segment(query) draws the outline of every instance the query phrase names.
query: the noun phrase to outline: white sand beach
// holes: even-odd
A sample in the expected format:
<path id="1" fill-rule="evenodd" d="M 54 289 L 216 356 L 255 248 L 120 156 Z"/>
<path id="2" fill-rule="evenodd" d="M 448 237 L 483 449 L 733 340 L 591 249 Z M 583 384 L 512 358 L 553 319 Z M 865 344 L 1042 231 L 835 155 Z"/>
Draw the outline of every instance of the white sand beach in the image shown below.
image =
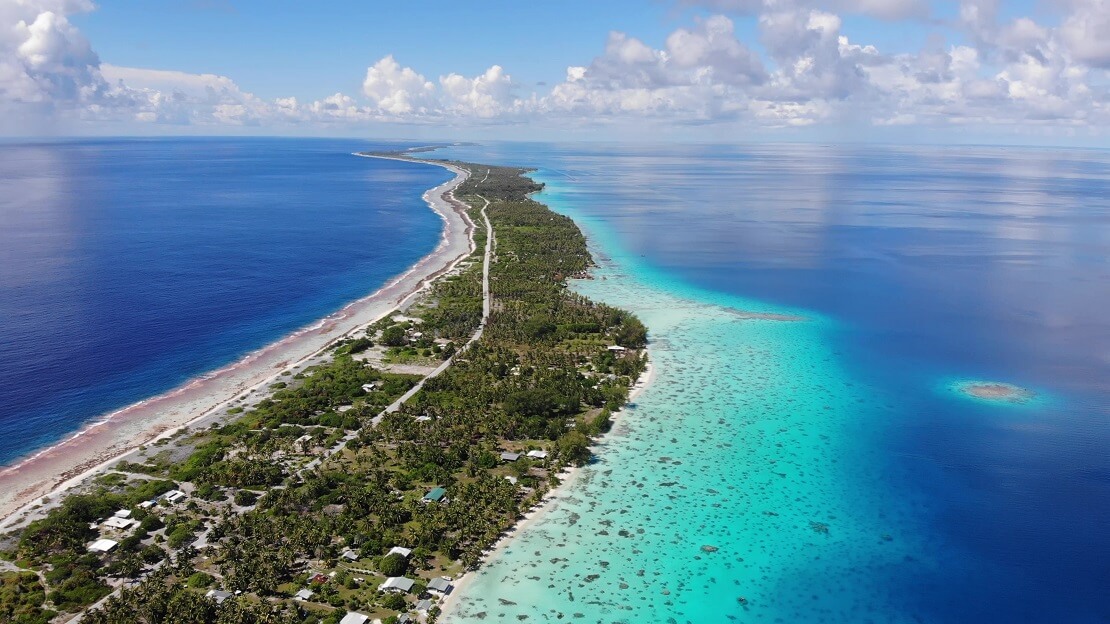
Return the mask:
<path id="1" fill-rule="evenodd" d="M 569 467 L 558 475 L 559 485 L 549 491 L 539 503 L 524 514 L 515 525 L 508 529 L 494 545 L 483 554 L 483 564 L 497 558 L 499 554 L 511 545 L 513 539 L 533 526 L 540 523 L 558 500 L 572 491 L 577 477 L 581 474 L 581 468 Z M 440 602 L 440 621 L 449 621 L 452 613 L 458 606 L 459 598 L 465 595 L 467 588 L 476 578 L 480 570 L 467 572 L 454 581 L 454 590 Z M 649 387 L 654 379 L 656 372 L 651 360 L 649 348 L 649 359 L 646 367 L 629 392 L 628 403 L 634 403 L 637 397 Z M 624 409 L 613 413 L 614 421 L 619 420 Z"/>

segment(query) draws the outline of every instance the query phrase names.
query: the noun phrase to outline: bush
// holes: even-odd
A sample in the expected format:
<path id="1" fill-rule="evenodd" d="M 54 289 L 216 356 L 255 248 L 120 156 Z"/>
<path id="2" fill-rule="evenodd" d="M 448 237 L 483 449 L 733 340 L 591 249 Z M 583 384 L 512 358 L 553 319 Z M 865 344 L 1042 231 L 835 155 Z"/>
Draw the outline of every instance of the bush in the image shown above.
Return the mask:
<path id="1" fill-rule="evenodd" d="M 402 595 L 394 593 L 386 595 L 382 600 L 381 605 L 386 608 L 399 611 L 405 609 L 406 605 L 406 601 Z"/>
<path id="2" fill-rule="evenodd" d="M 368 338 L 357 338 L 349 343 L 348 349 L 348 353 L 355 354 L 362 352 L 374 346 L 373 341 Z"/>
<path id="3" fill-rule="evenodd" d="M 384 556 L 379 563 L 379 571 L 388 577 L 400 576 L 404 574 L 407 568 L 407 558 L 397 553 Z"/>
<path id="4" fill-rule="evenodd" d="M 395 325 L 388 328 L 383 331 L 381 341 L 383 345 L 394 347 L 405 345 L 405 331 L 399 326 Z"/>
<path id="5" fill-rule="evenodd" d="M 235 503 L 240 506 L 250 506 L 255 504 L 258 499 L 258 495 L 256 492 L 249 490 L 239 490 L 235 495 Z"/>
<path id="6" fill-rule="evenodd" d="M 577 431 L 570 431 L 557 440 L 556 445 L 559 457 L 570 463 L 578 466 L 582 466 L 588 462 L 592 455 L 589 449 L 589 439 L 583 434 Z"/>

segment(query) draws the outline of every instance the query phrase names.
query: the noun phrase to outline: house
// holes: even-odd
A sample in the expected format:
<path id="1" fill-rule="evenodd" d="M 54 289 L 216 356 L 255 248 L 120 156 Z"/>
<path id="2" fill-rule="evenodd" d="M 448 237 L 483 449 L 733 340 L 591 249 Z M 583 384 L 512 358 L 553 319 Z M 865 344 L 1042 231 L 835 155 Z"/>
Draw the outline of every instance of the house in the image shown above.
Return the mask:
<path id="1" fill-rule="evenodd" d="M 415 610 L 420 613 L 426 615 L 430 611 L 434 604 L 430 599 L 425 599 L 418 601 L 415 605 Z"/>
<path id="2" fill-rule="evenodd" d="M 415 624 L 417 620 L 411 615 L 407 613 L 398 616 L 397 620 L 398 624 Z"/>
<path id="3" fill-rule="evenodd" d="M 120 509 L 114 513 L 114 517 L 124 519 L 130 518 L 132 512 L 128 509 Z"/>
<path id="4" fill-rule="evenodd" d="M 412 551 L 411 549 L 397 546 L 394 546 L 387 554 L 387 556 L 395 554 L 398 554 L 405 558 L 407 558 L 411 555 Z"/>
<path id="5" fill-rule="evenodd" d="M 356 561 L 359 557 L 357 552 L 352 549 L 346 549 L 341 555 L 341 557 L 350 561 Z"/>
<path id="6" fill-rule="evenodd" d="M 171 503 L 175 503 L 185 498 L 186 498 L 186 494 L 179 490 L 171 490 L 161 495 L 164 499 Z"/>
<path id="7" fill-rule="evenodd" d="M 118 546 L 118 542 L 110 539 L 106 539 L 102 538 L 97 540 L 90 545 L 88 549 L 90 552 L 99 553 L 107 553 L 112 551 Z"/>
<path id="8" fill-rule="evenodd" d="M 531 458 L 540 459 L 545 459 L 548 457 L 548 453 L 546 451 L 538 450 L 532 450 L 527 452 L 527 456 Z"/>
<path id="9" fill-rule="evenodd" d="M 446 502 L 446 490 L 442 487 L 436 487 L 425 494 L 423 498 L 424 502 Z"/>
<path id="10" fill-rule="evenodd" d="M 414 580 L 403 577 L 389 577 L 379 588 L 380 591 L 384 591 L 406 593 L 410 591 L 415 583 Z"/>
<path id="11" fill-rule="evenodd" d="M 306 601 L 310 599 L 314 594 L 312 591 L 306 588 L 300 590 L 294 594 L 294 598 L 299 601 Z"/>
<path id="12" fill-rule="evenodd" d="M 516 462 L 520 457 L 520 453 L 506 452 L 501 452 L 500 457 L 502 461 L 511 462 Z"/>
<path id="13" fill-rule="evenodd" d="M 517 477 L 509 475 L 507 475 L 503 478 L 513 485 L 517 485 L 518 481 Z"/>
<path id="14" fill-rule="evenodd" d="M 156 503 L 154 500 L 149 500 L 143 502 L 138 505 L 141 509 L 149 509 L 153 507 Z"/>
<path id="15" fill-rule="evenodd" d="M 318 573 L 310 578 L 310 582 L 319 585 L 326 583 L 330 578 L 330 577 L 322 573 Z"/>
<path id="16" fill-rule="evenodd" d="M 379 382 L 371 382 L 362 385 L 361 387 L 364 392 L 368 393 L 374 390 L 379 386 Z"/>
<path id="17" fill-rule="evenodd" d="M 136 521 L 114 516 L 104 521 L 101 526 L 120 530 L 124 530 L 130 528 L 134 525 L 140 524 Z"/>
<path id="18" fill-rule="evenodd" d="M 443 577 L 437 577 L 429 582 L 427 587 L 429 592 L 445 595 L 449 594 L 453 588 L 452 583 L 447 579 Z"/>
<path id="19" fill-rule="evenodd" d="M 354 612 L 349 612 L 340 620 L 340 624 L 365 624 L 369 619 L 369 617 L 360 613 Z"/>
<path id="20" fill-rule="evenodd" d="M 621 353 L 627 350 L 625 347 L 617 345 L 611 345 L 607 347 L 608 351 L 616 353 Z"/>
<path id="21" fill-rule="evenodd" d="M 205 595 L 205 597 L 213 600 L 218 604 L 222 604 L 224 601 L 233 596 L 231 592 L 213 589 L 208 591 Z"/>

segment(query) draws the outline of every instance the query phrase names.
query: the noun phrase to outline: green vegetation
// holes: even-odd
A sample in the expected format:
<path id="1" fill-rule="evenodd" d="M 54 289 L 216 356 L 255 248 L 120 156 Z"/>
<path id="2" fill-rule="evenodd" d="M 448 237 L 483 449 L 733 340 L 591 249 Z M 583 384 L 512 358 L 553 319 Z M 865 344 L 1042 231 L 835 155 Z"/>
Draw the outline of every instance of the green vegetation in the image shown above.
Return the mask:
<path id="1" fill-rule="evenodd" d="M 31 572 L 13 572 L 0 574 L 0 621 L 16 624 L 46 624 L 54 617 L 55 612 L 42 608 L 45 598 L 45 590 L 37 575 Z"/>
<path id="2" fill-rule="evenodd" d="M 478 566 L 482 552 L 542 497 L 560 468 L 590 461 L 590 437 L 606 431 L 644 365 L 645 328 L 634 316 L 569 292 L 566 279 L 582 275 L 591 265 L 584 238 L 573 222 L 527 197 L 541 187 L 515 169 L 459 164 L 480 171 L 456 190 L 476 224 L 484 223 L 478 209 L 489 199 L 487 214 L 493 226 L 495 254 L 490 268 L 491 312 L 483 338 L 459 352 L 481 322 L 484 227 L 475 232 L 479 248 L 454 273 L 440 280 L 403 317 L 387 317 L 360 336 L 335 346 L 333 360 L 272 384 L 272 395 L 239 412 L 234 421 L 182 437 L 192 450 L 188 455 L 159 454 L 143 463 L 120 464 L 119 470 L 148 476 L 102 479 L 93 494 L 75 495 L 22 533 L 15 553 L 45 578 L 38 591 L 0 593 L 0 615 L 20 609 L 79 610 L 110 592 L 108 580 L 138 580 L 85 617 L 90 624 L 126 622 L 336 622 L 346 610 L 360 610 L 388 620 L 409 609 L 431 578 Z M 392 414 L 381 411 L 418 379 L 373 368 L 362 357 L 380 357 L 384 363 L 441 361 L 455 355 L 452 365 Z M 88 544 L 102 534 L 91 524 L 121 509 L 131 509 L 140 526 L 113 535 L 119 546 L 107 554 L 88 553 Z M 383 594 L 376 590 L 386 576 L 403 575 L 417 581 L 410 595 Z M 147 511 L 136 507 L 173 488 L 190 493 L 186 501 L 162 501 Z M 502 463 L 501 451 L 523 452 L 543 448 L 547 456 Z M 208 588 L 240 593 L 219 604 L 203 595 Z M 447 492 L 443 501 L 423 501 L 424 494 L 440 486 Z M 410 557 L 386 554 L 394 545 L 413 549 Z M 304 587 L 314 592 L 310 601 L 289 598 Z M 353 563 L 340 556 L 350 548 L 358 558 Z"/>

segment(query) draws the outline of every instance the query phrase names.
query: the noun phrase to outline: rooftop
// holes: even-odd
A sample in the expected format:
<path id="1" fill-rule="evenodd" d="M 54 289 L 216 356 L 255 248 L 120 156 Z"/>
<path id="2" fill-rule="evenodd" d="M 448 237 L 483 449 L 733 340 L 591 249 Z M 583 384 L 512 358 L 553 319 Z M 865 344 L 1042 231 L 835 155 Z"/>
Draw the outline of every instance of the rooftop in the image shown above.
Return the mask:
<path id="1" fill-rule="evenodd" d="M 353 612 L 349 612 L 340 620 L 340 624 L 365 624 L 369 619 L 369 617 L 360 613 Z"/>
<path id="2" fill-rule="evenodd" d="M 118 542 L 110 539 L 98 539 L 88 547 L 90 552 L 102 552 L 104 553 L 109 552 L 118 546 Z"/>
<path id="3" fill-rule="evenodd" d="M 135 522 L 135 521 L 116 516 L 109 518 L 102 523 L 103 526 L 119 529 L 125 529 L 131 527 Z"/>
<path id="4" fill-rule="evenodd" d="M 424 495 L 424 500 L 431 501 L 439 501 L 443 499 L 446 494 L 446 490 L 442 487 L 436 487 Z"/>
<path id="5" fill-rule="evenodd" d="M 442 577 L 432 579 L 428 584 L 428 590 L 435 591 L 446 593 L 450 592 L 453 586 L 451 582 L 447 579 Z"/>
<path id="6" fill-rule="evenodd" d="M 406 558 L 410 557 L 412 549 L 396 546 L 391 548 L 387 555 L 398 554 Z"/>
<path id="7" fill-rule="evenodd" d="M 206 598 L 213 599 L 217 604 L 221 604 L 227 599 L 234 595 L 230 592 L 212 589 L 208 591 L 205 595 Z"/>
<path id="8" fill-rule="evenodd" d="M 403 577 L 390 577 L 378 588 L 383 591 L 394 591 L 407 592 L 411 590 L 414 584 L 414 580 Z"/>

